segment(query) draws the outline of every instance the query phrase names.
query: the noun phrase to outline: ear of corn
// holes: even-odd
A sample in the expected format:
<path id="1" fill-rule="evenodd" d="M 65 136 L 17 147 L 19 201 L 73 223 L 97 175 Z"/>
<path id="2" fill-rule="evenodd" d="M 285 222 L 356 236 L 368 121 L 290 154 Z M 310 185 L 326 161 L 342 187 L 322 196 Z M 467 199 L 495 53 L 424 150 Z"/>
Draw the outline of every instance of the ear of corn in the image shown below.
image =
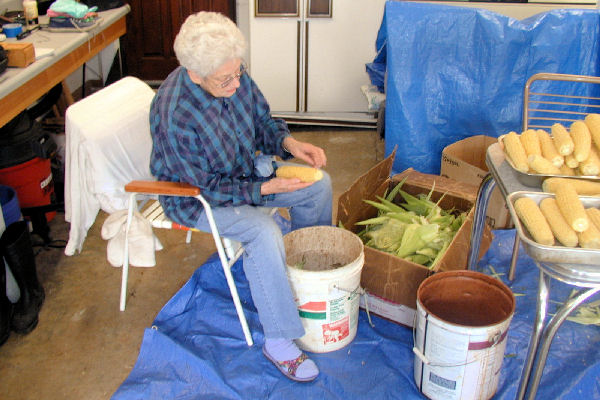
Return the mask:
<path id="1" fill-rule="evenodd" d="M 600 114 L 593 113 L 587 115 L 584 120 L 584 122 L 588 128 L 592 139 L 597 148 L 600 148 Z"/>
<path id="2" fill-rule="evenodd" d="M 276 177 L 287 178 L 298 178 L 304 182 L 314 182 L 320 180 L 323 176 L 323 172 L 318 169 L 310 167 L 284 165 L 277 168 L 276 173 Z"/>
<path id="3" fill-rule="evenodd" d="M 542 156 L 547 159 L 551 161 L 555 166 L 560 168 L 564 163 L 564 157 L 558 153 L 553 141 L 549 134 L 545 131 L 541 129 L 536 131 L 540 145 Z"/>
<path id="4" fill-rule="evenodd" d="M 597 176 L 600 172 L 600 158 L 596 149 L 590 149 L 587 159 L 581 162 L 578 167 L 581 175 L 590 176 Z"/>
<path id="5" fill-rule="evenodd" d="M 579 163 L 575 158 L 573 154 L 569 154 L 569 155 L 564 156 L 564 163 L 570 168 L 577 168 L 579 165 Z"/>
<path id="6" fill-rule="evenodd" d="M 577 234 L 569 225 L 563 216 L 559 209 L 555 199 L 550 197 L 549 197 L 542 200 L 539 206 L 541 211 L 548 223 L 555 238 L 563 245 L 569 247 L 576 247 L 578 244 L 578 238 Z"/>
<path id="7" fill-rule="evenodd" d="M 582 162 L 588 158 L 591 146 L 591 135 L 589 130 L 586 124 L 583 121 L 579 120 L 573 122 L 570 127 L 570 132 L 574 145 L 573 155 L 577 161 Z"/>
<path id="8" fill-rule="evenodd" d="M 570 134 L 567 130 L 563 125 L 559 123 L 554 123 L 551 128 L 551 132 L 554 143 L 557 150 L 561 155 L 566 156 L 572 153 L 574 149 L 574 144 Z"/>
<path id="9" fill-rule="evenodd" d="M 575 176 L 577 175 L 575 169 L 571 168 L 564 164 L 559 167 L 560 173 L 560 175 L 571 176 Z"/>
<path id="10" fill-rule="evenodd" d="M 573 185 L 567 182 L 567 183 L 559 185 L 555 188 L 555 196 L 557 204 L 561 212 L 565 219 L 571 227 L 571 228 L 577 232 L 583 232 L 589 228 L 589 221 L 582 203 Z"/>
<path id="11" fill-rule="evenodd" d="M 521 197 L 515 201 L 514 206 L 517 214 L 534 240 L 539 244 L 551 246 L 555 243 L 554 237 L 550 227 L 540 209 L 533 199 L 526 197 Z"/>
<path id="12" fill-rule="evenodd" d="M 586 211 L 590 220 L 596 227 L 600 229 L 600 209 L 591 207 L 586 209 Z"/>
<path id="13" fill-rule="evenodd" d="M 513 131 L 504 136 L 503 141 L 505 151 L 508 156 L 517 170 L 523 172 L 528 172 L 529 168 L 527 157 L 525 150 L 520 140 L 519 135 Z"/>
<path id="14" fill-rule="evenodd" d="M 579 245 L 584 248 L 600 249 L 600 231 L 594 223 L 590 223 L 588 227 L 585 231 L 578 233 Z M 589 216 L 589 212 L 587 209 L 586 211 Z"/>
<path id="15" fill-rule="evenodd" d="M 541 156 L 542 152 L 539 139 L 536 131 L 532 129 L 527 129 L 520 135 L 520 139 L 527 156 L 533 155 L 537 155 Z"/>
<path id="16" fill-rule="evenodd" d="M 568 184 L 575 188 L 576 192 L 580 195 L 595 195 L 600 194 L 600 182 L 592 181 L 587 179 L 565 178 L 552 177 L 544 180 L 542 186 L 543 192 L 556 193 L 556 188 L 561 185 Z"/>
<path id="17" fill-rule="evenodd" d="M 556 175 L 560 174 L 560 169 L 558 168 L 551 162 L 540 155 L 533 154 L 533 155 L 528 156 L 528 162 L 530 169 L 536 172 L 536 173 L 543 174 Z"/>

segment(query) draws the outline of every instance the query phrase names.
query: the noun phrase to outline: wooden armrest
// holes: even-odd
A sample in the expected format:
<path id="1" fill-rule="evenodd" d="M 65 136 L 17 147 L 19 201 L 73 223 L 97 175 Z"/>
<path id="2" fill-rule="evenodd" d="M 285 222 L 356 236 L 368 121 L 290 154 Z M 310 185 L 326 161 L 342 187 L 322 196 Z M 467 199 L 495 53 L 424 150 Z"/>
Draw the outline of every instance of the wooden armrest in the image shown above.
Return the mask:
<path id="1" fill-rule="evenodd" d="M 128 183 L 125 187 L 126 192 L 162 195 L 181 196 L 186 196 L 193 197 L 200 194 L 200 189 L 197 187 L 186 183 L 162 181 L 148 181 L 136 180 Z"/>

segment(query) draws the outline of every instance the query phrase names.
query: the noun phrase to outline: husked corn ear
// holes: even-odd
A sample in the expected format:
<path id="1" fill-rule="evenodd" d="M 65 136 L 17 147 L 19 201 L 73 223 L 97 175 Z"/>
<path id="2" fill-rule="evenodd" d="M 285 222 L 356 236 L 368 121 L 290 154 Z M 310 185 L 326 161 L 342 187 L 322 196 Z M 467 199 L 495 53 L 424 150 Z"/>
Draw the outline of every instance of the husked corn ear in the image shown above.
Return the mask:
<path id="1" fill-rule="evenodd" d="M 528 156 L 533 155 L 542 155 L 542 152 L 539 139 L 536 131 L 532 129 L 529 129 L 521 133 L 520 138 L 521 142 L 525 151 Z"/>
<path id="2" fill-rule="evenodd" d="M 583 121 L 579 120 L 572 123 L 570 127 L 570 132 L 574 145 L 573 154 L 576 160 L 580 162 L 584 161 L 588 158 L 591 146 L 591 135 L 589 130 L 587 126 Z"/>
<path id="3" fill-rule="evenodd" d="M 542 213 L 546 219 L 556 240 L 566 247 L 576 247 L 578 244 L 578 238 L 577 234 L 569 225 L 560 211 L 555 199 L 549 197 L 542 200 L 539 206 Z"/>
<path id="4" fill-rule="evenodd" d="M 600 148 L 600 114 L 593 113 L 587 115 L 584 120 L 584 122 L 589 129 L 592 140 L 596 147 Z"/>
<path id="5" fill-rule="evenodd" d="M 599 229 L 600 229 L 600 210 L 594 207 L 584 209 L 587 213 L 591 223 L 597 226 L 595 227 Z"/>
<path id="6" fill-rule="evenodd" d="M 600 182 L 593 181 L 585 179 L 567 178 L 562 178 L 552 177 L 544 180 L 542 186 L 543 192 L 556 193 L 556 188 L 562 185 L 569 184 L 575 188 L 576 192 L 580 195 L 595 195 L 600 194 Z"/>
<path id="7" fill-rule="evenodd" d="M 286 178 L 298 178 L 304 182 L 314 182 L 320 180 L 323 176 L 323 172 L 316 168 L 300 166 L 295 166 L 285 165 L 278 168 L 277 167 L 276 174 L 277 177 Z"/>
<path id="8" fill-rule="evenodd" d="M 571 176 L 575 176 L 577 175 L 575 169 L 571 168 L 564 164 L 559 167 L 560 173 L 560 175 Z"/>
<path id="9" fill-rule="evenodd" d="M 541 174 L 545 174 L 556 175 L 560 174 L 560 170 L 551 162 L 540 155 L 532 155 L 528 156 L 528 163 L 530 168 L 537 173 Z"/>
<path id="10" fill-rule="evenodd" d="M 592 207 L 586 209 L 587 213 L 591 223 L 593 223 L 596 227 L 600 229 L 600 209 Z"/>
<path id="11" fill-rule="evenodd" d="M 595 176 L 600 174 L 600 157 L 595 149 L 591 149 L 588 158 L 580 163 L 578 167 L 581 175 L 590 176 Z"/>
<path id="12" fill-rule="evenodd" d="M 575 158 L 573 154 L 568 154 L 570 155 L 564 156 L 564 163 L 570 168 L 577 168 L 579 165 L 579 163 Z"/>
<path id="13" fill-rule="evenodd" d="M 586 230 L 578 234 L 579 243 L 580 247 L 585 248 L 600 249 L 600 231 L 594 223 L 590 223 Z"/>
<path id="14" fill-rule="evenodd" d="M 542 156 L 547 159 L 551 161 L 555 166 L 560 168 L 564 163 L 564 157 L 558 153 L 553 141 L 549 134 L 545 131 L 541 129 L 536 131 L 540 145 Z"/>
<path id="15" fill-rule="evenodd" d="M 563 125 L 559 123 L 554 123 L 551 128 L 551 132 L 554 143 L 557 150 L 561 155 L 566 156 L 572 153 L 574 148 L 574 144 L 572 139 L 568 131 Z"/>
<path id="16" fill-rule="evenodd" d="M 526 152 L 525 151 L 520 140 L 519 136 L 516 132 L 512 131 L 503 137 L 503 142 L 505 151 L 508 156 L 517 170 L 523 172 L 527 172 L 529 169 Z"/>
<path id="17" fill-rule="evenodd" d="M 521 197 L 515 201 L 514 206 L 519 219 L 521 220 L 532 237 L 537 243 L 544 245 L 552 246 L 555 242 L 553 234 L 549 225 L 537 204 L 533 199 L 526 197 Z"/>
<path id="18" fill-rule="evenodd" d="M 577 232 L 582 232 L 589 228 L 589 221 L 583 205 L 573 185 L 567 182 L 567 183 L 559 185 L 555 188 L 555 196 L 557 204 L 561 212 L 565 219 L 571 227 L 571 228 Z"/>

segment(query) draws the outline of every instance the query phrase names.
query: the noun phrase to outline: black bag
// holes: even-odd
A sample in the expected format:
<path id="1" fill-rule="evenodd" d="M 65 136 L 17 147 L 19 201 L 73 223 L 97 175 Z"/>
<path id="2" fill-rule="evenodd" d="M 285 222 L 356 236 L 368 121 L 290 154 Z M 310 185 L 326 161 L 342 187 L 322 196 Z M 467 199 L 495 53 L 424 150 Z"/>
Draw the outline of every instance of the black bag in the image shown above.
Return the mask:
<path id="1" fill-rule="evenodd" d="M 8 61 L 8 57 L 7 53 L 1 45 L 0 47 L 0 75 L 4 73 L 7 67 Z"/>
<path id="2" fill-rule="evenodd" d="M 97 6 L 98 8 L 97 12 L 98 11 L 103 11 L 120 7 L 124 5 L 124 1 L 122 0 L 81 0 L 81 2 L 89 7 Z"/>

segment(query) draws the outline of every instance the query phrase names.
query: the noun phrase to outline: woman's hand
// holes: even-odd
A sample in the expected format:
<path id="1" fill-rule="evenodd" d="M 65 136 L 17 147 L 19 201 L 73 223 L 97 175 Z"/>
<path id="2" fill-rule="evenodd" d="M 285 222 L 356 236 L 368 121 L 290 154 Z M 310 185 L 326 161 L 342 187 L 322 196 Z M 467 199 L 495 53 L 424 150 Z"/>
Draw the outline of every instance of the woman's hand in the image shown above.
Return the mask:
<path id="1" fill-rule="evenodd" d="M 304 182 L 297 178 L 280 178 L 276 177 L 262 183 L 261 188 L 261 195 L 265 195 L 279 193 L 292 192 L 301 189 L 305 188 L 313 184 L 315 182 Z"/>
<path id="2" fill-rule="evenodd" d="M 323 149 L 309 143 L 299 141 L 292 137 L 290 135 L 284 139 L 283 144 L 284 148 L 295 157 L 304 161 L 315 168 L 320 168 L 325 166 L 327 161 L 325 153 Z"/>

